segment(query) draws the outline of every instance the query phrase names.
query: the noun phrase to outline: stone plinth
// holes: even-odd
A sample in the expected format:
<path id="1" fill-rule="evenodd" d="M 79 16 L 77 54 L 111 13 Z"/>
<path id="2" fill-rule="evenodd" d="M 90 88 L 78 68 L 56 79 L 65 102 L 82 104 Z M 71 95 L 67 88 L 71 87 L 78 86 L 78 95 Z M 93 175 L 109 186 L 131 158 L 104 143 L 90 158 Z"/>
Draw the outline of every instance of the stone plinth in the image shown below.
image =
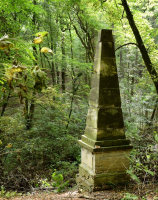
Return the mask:
<path id="1" fill-rule="evenodd" d="M 105 189 L 112 185 L 123 184 L 129 181 L 129 176 L 125 173 L 129 166 L 129 161 L 128 157 L 131 149 L 130 141 L 126 139 L 125 134 L 124 127 L 124 123 L 122 114 L 120 93 L 118 79 L 115 56 L 114 43 L 112 34 L 112 30 L 101 30 L 98 35 L 98 42 L 96 48 L 96 52 L 94 61 L 91 88 L 89 100 L 89 107 L 87 117 L 85 133 L 81 138 L 79 142 L 81 146 L 81 163 L 79 167 L 79 173 L 77 176 L 77 184 L 80 186 L 84 186 L 92 191 Z"/>

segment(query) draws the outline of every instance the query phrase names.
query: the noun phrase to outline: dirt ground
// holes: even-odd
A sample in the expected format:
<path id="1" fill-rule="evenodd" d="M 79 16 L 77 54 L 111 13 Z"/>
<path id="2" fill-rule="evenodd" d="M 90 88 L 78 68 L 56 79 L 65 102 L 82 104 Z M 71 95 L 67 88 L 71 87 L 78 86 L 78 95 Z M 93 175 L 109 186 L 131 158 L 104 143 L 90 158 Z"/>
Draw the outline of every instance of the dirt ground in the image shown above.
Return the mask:
<path id="1" fill-rule="evenodd" d="M 136 184 L 136 185 L 131 188 L 125 189 L 127 188 L 109 190 L 99 191 L 90 193 L 85 191 L 79 192 L 78 191 L 76 188 L 66 192 L 57 194 L 53 192 L 47 191 L 42 192 L 38 191 L 32 193 L 26 194 L 22 196 L 10 198 L 8 199 L 17 200 L 64 200 L 84 200 L 88 199 L 95 200 L 128 200 L 132 199 L 143 200 L 154 200 L 158 199 L 158 186 L 152 185 L 148 186 L 144 185 L 143 187 Z M 0 198 L 0 200 L 7 200 L 7 198 Z"/>
<path id="2" fill-rule="evenodd" d="M 67 192 L 64 193 L 56 194 L 52 192 L 33 193 L 28 195 L 23 195 L 25 196 L 10 198 L 13 200 L 59 200 L 57 199 L 66 200 L 81 200 L 85 199 L 98 200 L 103 200 L 118 199 L 122 199 L 123 195 L 119 194 L 114 193 L 116 192 L 108 191 L 94 192 L 90 194 L 91 193 L 86 192 L 82 193 L 78 193 L 78 190 L 75 190 Z M 2 200 L 7 199 L 5 198 L 0 198 Z"/>

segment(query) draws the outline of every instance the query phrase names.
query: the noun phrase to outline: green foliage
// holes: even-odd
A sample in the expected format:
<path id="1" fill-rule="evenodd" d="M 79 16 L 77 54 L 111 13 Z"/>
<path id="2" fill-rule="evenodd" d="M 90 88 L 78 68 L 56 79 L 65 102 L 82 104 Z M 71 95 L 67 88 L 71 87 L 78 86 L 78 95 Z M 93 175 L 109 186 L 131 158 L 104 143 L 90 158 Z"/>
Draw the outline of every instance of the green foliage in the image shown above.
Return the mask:
<path id="1" fill-rule="evenodd" d="M 140 183 L 140 181 L 138 177 L 134 174 L 133 175 L 132 171 L 128 170 L 126 172 L 130 175 L 132 179 L 136 181 L 138 183 Z"/>
<path id="2" fill-rule="evenodd" d="M 2 185 L 1 188 L 0 193 L 0 197 L 10 199 L 8 198 L 12 198 L 16 196 L 21 196 L 22 194 L 23 193 L 19 193 L 16 191 L 5 191 L 5 189 Z"/>
<path id="3" fill-rule="evenodd" d="M 120 200 L 136 200 L 140 198 L 136 195 L 130 193 L 126 193 L 122 199 Z"/>
<path id="4" fill-rule="evenodd" d="M 75 110 L 73 111 L 68 132 L 68 134 L 65 134 L 65 130 L 69 111 L 69 95 L 59 94 L 58 91 L 49 87 L 46 89 L 42 90 L 41 94 L 36 100 L 36 107 L 34 119 L 34 126 L 29 130 L 24 130 L 24 121 L 19 110 L 14 116 L 10 117 L 5 116 L 1 118 L 0 128 L 2 132 L 3 137 L 1 137 L 3 142 L 0 146 L 3 151 L 2 161 L 6 160 L 3 164 L 3 177 L 14 184 L 16 189 L 21 187 L 21 184 L 27 188 L 31 185 L 35 187 L 38 183 L 40 178 L 46 177 L 50 178 L 50 171 L 46 175 L 43 170 L 47 171 L 57 169 L 64 178 L 59 190 L 69 185 L 67 181 L 72 178 L 71 184 L 75 184 L 75 175 L 78 170 L 78 165 L 80 161 L 80 147 L 77 141 L 80 136 L 84 131 L 87 106 L 87 101 L 84 101 L 79 98 L 74 105 Z M 5 148 L 9 143 L 13 146 L 10 148 Z M 14 182 L 17 178 L 19 182 L 15 184 Z M 52 100 L 54 95 L 57 100 Z M 77 109 L 79 103 L 81 109 Z M 48 186 L 46 181 L 43 185 Z M 24 181 L 22 177 L 27 177 Z M 57 184 L 58 180 L 54 180 Z M 38 177 L 35 176 L 39 173 Z M 72 161 L 72 164 L 68 163 Z"/>
<path id="5" fill-rule="evenodd" d="M 52 175 L 52 180 L 53 180 L 52 185 L 53 187 L 57 187 L 59 188 L 55 191 L 57 192 L 61 192 L 64 188 L 65 190 L 65 187 L 69 186 L 69 180 L 65 181 L 64 182 L 64 178 L 63 175 L 58 172 L 57 174 L 56 170 Z"/>
<path id="6" fill-rule="evenodd" d="M 52 184 L 53 187 L 58 187 L 62 184 L 63 180 L 63 175 L 61 174 L 57 174 L 56 171 L 50 176 L 52 176 L 52 180 L 55 182 L 53 183 Z"/>

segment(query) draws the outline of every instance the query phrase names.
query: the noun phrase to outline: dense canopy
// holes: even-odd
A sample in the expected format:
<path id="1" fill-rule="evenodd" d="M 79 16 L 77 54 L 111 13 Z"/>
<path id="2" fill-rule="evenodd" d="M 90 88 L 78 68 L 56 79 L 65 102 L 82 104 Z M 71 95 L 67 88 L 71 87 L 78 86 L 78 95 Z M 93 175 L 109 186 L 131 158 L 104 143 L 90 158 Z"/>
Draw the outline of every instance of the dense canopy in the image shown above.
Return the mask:
<path id="1" fill-rule="evenodd" d="M 158 137 L 157 128 L 158 111 L 157 113 L 158 71 L 158 0 L 152 0 L 74 0 L 2 0 L 0 4 L 0 109 L 1 116 L 0 121 L 0 182 L 1 190 L 17 190 L 21 191 L 27 188 L 44 186 L 53 184 L 59 191 L 66 187 L 71 187 L 75 185 L 75 180 L 74 176 L 77 172 L 80 161 L 80 147 L 77 141 L 84 132 L 87 112 L 92 70 L 98 33 L 99 29 L 112 29 L 115 40 L 115 44 L 119 81 L 126 135 L 131 140 L 134 147 L 130 158 L 131 166 L 128 172 L 136 183 L 157 181 L 157 169 L 158 159 L 156 154 Z"/>

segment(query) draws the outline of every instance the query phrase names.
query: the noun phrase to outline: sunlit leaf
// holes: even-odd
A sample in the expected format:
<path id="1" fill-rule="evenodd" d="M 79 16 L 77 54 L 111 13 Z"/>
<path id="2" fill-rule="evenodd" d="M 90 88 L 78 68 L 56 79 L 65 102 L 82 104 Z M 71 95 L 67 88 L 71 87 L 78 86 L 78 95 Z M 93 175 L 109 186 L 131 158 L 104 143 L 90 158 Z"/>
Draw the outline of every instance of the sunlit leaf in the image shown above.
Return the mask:
<path id="1" fill-rule="evenodd" d="M 158 135 L 156 133 L 155 138 L 156 142 L 158 142 Z"/>
<path id="2" fill-rule="evenodd" d="M 12 146 L 12 144 L 10 143 L 5 147 L 7 148 L 11 148 Z"/>
<path id="3" fill-rule="evenodd" d="M 34 56 L 32 52 L 33 51 L 31 51 L 28 49 L 26 50 L 28 54 L 29 54 L 32 59 L 32 60 L 37 61 Z"/>
<path id="4" fill-rule="evenodd" d="M 9 81 L 13 79 L 15 73 L 24 71 L 25 69 L 26 71 L 26 67 L 19 65 L 15 66 L 17 65 L 13 65 L 11 68 L 7 68 L 5 74 L 5 75 Z"/>
<path id="5" fill-rule="evenodd" d="M 132 179 L 139 183 L 140 183 L 140 181 L 138 177 L 134 174 L 133 173 L 132 171 L 128 170 L 127 169 L 127 173 L 131 176 Z"/>
<path id="6" fill-rule="evenodd" d="M 1 42 L 3 40 L 4 41 L 8 39 L 10 37 L 7 35 L 5 35 L 1 38 L 0 39 Z"/>
<path id="7" fill-rule="evenodd" d="M 0 139 L 0 144 L 2 144 L 2 141 Z"/>
<path id="8" fill-rule="evenodd" d="M 147 170 L 145 169 L 146 172 L 153 176 L 154 176 L 155 173 L 149 170 Z"/>
<path id="9" fill-rule="evenodd" d="M 6 35 L 1 38 L 0 39 L 0 49 L 5 50 L 3 49 L 8 49 L 12 47 L 13 47 L 13 43 L 12 43 L 6 40 L 9 38 L 8 35 Z"/>
<path id="10" fill-rule="evenodd" d="M 39 32 L 34 35 L 38 37 L 43 37 L 49 34 L 48 32 L 44 31 L 43 32 Z"/>
<path id="11" fill-rule="evenodd" d="M 0 49 L 5 50 L 3 49 L 8 49 L 14 46 L 13 45 L 11 42 L 7 41 L 0 41 Z"/>
<path id="12" fill-rule="evenodd" d="M 13 73 L 25 71 L 23 70 L 26 70 L 26 67 L 21 65 L 16 65 L 18 66 L 13 65 L 11 69 Z"/>
<path id="13" fill-rule="evenodd" d="M 40 36 L 36 38 L 34 38 L 33 43 L 38 44 L 42 43 L 43 42 L 43 38 L 44 37 Z"/>
<path id="14" fill-rule="evenodd" d="M 53 56 L 53 51 L 50 49 L 46 47 L 42 47 L 41 52 L 44 53 L 51 53 Z"/>

